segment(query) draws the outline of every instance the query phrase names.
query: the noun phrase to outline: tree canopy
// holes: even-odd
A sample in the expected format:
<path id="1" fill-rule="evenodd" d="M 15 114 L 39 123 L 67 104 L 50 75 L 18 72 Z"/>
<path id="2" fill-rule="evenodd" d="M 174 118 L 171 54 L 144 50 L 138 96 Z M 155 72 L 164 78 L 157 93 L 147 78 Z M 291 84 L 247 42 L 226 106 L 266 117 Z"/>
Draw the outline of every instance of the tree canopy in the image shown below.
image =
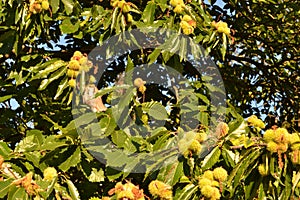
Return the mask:
<path id="1" fill-rule="evenodd" d="M 0 0 L 0 198 L 9 199 L 174 199 L 286 199 L 299 198 L 300 137 L 298 133 L 300 127 L 299 94 L 300 83 L 299 68 L 300 52 L 299 47 L 300 5 L 298 1 L 283 0 L 237 1 L 156 0 L 146 1 L 105 0 L 93 1 L 61 0 Z"/>
<path id="2" fill-rule="evenodd" d="M 228 80 L 226 87 L 229 94 L 233 94 L 231 99 L 233 103 L 241 109 L 245 116 L 253 114 L 264 114 L 269 116 L 268 122 L 272 125 L 276 123 L 280 124 L 284 123 L 288 126 L 298 127 L 299 113 L 299 48 L 297 47 L 299 43 L 299 1 L 245 1 L 241 2 L 235 1 L 231 1 L 224 6 L 225 10 L 215 9 L 231 25 L 235 33 L 235 44 L 230 47 L 226 57 L 226 61 L 222 69 L 224 79 L 233 74 L 236 78 Z M 274 122 L 274 118 L 277 118 L 278 122 Z M 242 85 L 246 87 L 238 87 Z"/>

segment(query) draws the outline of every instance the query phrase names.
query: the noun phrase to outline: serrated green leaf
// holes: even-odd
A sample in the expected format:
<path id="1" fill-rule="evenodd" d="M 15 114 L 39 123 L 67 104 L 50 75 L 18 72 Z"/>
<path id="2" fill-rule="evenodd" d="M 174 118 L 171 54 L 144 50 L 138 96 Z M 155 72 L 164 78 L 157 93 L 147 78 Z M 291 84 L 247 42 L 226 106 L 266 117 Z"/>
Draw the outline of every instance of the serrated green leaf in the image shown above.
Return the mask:
<path id="1" fill-rule="evenodd" d="M 17 187 L 14 185 L 10 190 L 8 194 L 8 196 L 7 200 L 24 200 L 29 199 L 27 194 L 24 188 L 22 187 Z"/>
<path id="2" fill-rule="evenodd" d="M 232 190 L 231 191 L 231 195 L 233 195 L 236 187 L 238 186 L 241 180 L 241 179 L 245 179 L 244 174 L 245 172 L 250 173 L 248 172 L 247 171 L 248 167 L 255 162 L 257 162 L 257 157 L 258 159 L 261 154 L 261 153 L 260 149 L 249 149 L 245 154 L 243 157 L 236 166 L 231 172 L 228 178 L 228 183 L 232 184 L 233 186 Z"/>
<path id="3" fill-rule="evenodd" d="M 57 181 L 58 177 L 56 175 L 56 177 L 52 179 L 51 183 L 47 186 L 47 193 L 46 193 L 48 197 L 50 195 L 54 188 L 54 187 L 57 183 Z"/>
<path id="4" fill-rule="evenodd" d="M 218 161 L 221 154 L 221 151 L 217 145 L 204 159 L 201 166 L 203 170 L 209 169 L 215 165 Z"/>
<path id="5" fill-rule="evenodd" d="M 241 134 L 245 133 L 245 128 L 247 125 L 245 121 L 242 117 L 240 117 L 235 120 L 234 120 L 229 123 L 228 122 L 229 130 L 229 137 L 234 136 L 241 136 Z"/>
<path id="6" fill-rule="evenodd" d="M 183 162 L 178 162 L 178 161 L 170 165 L 169 165 L 160 170 L 160 171 L 157 178 L 159 180 L 163 180 L 163 182 L 172 186 L 173 186 L 177 183 L 178 183 L 180 179 L 184 174 L 183 166 Z"/>
<path id="7" fill-rule="evenodd" d="M 77 147 L 75 151 L 66 161 L 59 165 L 59 168 L 63 171 L 65 172 L 66 171 L 71 167 L 73 167 L 77 165 L 80 161 L 81 157 L 81 154 L 80 147 Z"/>
<path id="8" fill-rule="evenodd" d="M 40 154 L 37 152 L 25 152 L 24 154 L 27 160 L 31 162 L 32 162 L 33 165 L 38 168 L 41 166 L 39 166 L 40 158 Z"/>
<path id="9" fill-rule="evenodd" d="M 79 29 L 80 23 L 79 21 L 74 22 L 73 23 L 71 18 L 65 18 L 67 19 L 63 20 L 59 27 L 60 27 L 61 32 L 64 34 L 69 34 L 74 33 Z"/>
<path id="10" fill-rule="evenodd" d="M 125 142 L 128 138 L 127 134 L 123 131 L 116 131 L 111 134 L 112 142 L 118 146 L 119 147 L 124 147 L 124 140 Z"/>
<path id="11" fill-rule="evenodd" d="M 154 104 L 150 109 L 149 111 L 149 115 L 154 118 L 160 120 L 166 120 L 168 116 L 167 112 L 164 106 L 160 104 Z"/>
<path id="12" fill-rule="evenodd" d="M 122 34 L 121 35 L 122 30 L 121 27 L 120 22 L 122 22 L 122 18 L 123 16 L 122 12 L 119 12 L 119 13 L 116 20 L 116 24 L 114 28 L 116 33 L 116 34 L 120 34 L 120 38 Z M 112 57 L 115 51 L 111 51 L 110 57 L 111 55 Z"/>
<path id="13" fill-rule="evenodd" d="M 78 191 L 76 187 L 72 181 L 68 179 L 69 180 L 66 180 L 68 187 L 69 193 L 70 191 L 70 195 L 72 198 L 72 200 L 80 200 L 80 196 Z"/>
<path id="14" fill-rule="evenodd" d="M 48 61 L 45 64 L 48 62 L 52 63 L 49 65 L 47 64 L 45 69 L 38 71 L 37 74 L 36 74 L 32 77 L 30 81 L 37 79 L 45 78 L 47 76 L 51 73 L 64 66 L 65 66 L 65 62 L 61 60 L 58 60 L 53 63 L 54 62 L 49 62 L 52 60 Z"/>
<path id="15" fill-rule="evenodd" d="M 26 131 L 26 136 L 29 136 L 33 135 L 34 137 L 34 141 L 38 146 L 39 147 L 44 143 L 44 139 L 43 132 L 39 130 L 35 129 L 30 130 Z"/>
<path id="16" fill-rule="evenodd" d="M 123 15 L 122 14 L 120 21 L 121 19 L 121 25 L 122 31 L 125 31 L 127 23 L 126 22 L 125 16 Z"/>
<path id="17" fill-rule="evenodd" d="M 112 100 L 112 104 L 115 104 L 112 108 L 113 115 L 115 119 L 116 120 L 117 120 L 119 125 L 123 125 L 123 124 L 129 116 L 129 108 L 128 108 L 136 92 L 136 88 L 132 87 L 130 87 L 122 97 L 120 101 L 120 99 L 116 100 Z"/>
<path id="18" fill-rule="evenodd" d="M 73 97 L 74 92 L 73 91 L 69 93 L 69 95 L 67 105 L 70 105 L 71 101 L 72 103 Z M 63 102 L 64 102 L 64 101 L 63 100 Z"/>
<path id="19" fill-rule="evenodd" d="M 59 78 L 64 75 L 65 75 L 65 73 L 67 69 L 66 67 L 62 67 L 62 68 L 54 72 L 48 79 L 44 79 L 41 83 L 38 89 L 38 90 L 42 90 L 46 89 L 47 86 L 55 80 Z"/>
<path id="20" fill-rule="evenodd" d="M 74 129 L 66 131 L 65 128 L 63 132 L 63 133 L 57 136 L 57 138 L 65 138 L 65 137 L 73 139 L 71 140 L 74 141 L 78 138 L 78 134 L 77 129 L 74 128 Z"/>
<path id="21" fill-rule="evenodd" d="M 19 73 L 15 71 L 11 71 L 11 73 L 9 75 L 8 79 L 15 79 L 16 83 L 17 86 L 23 84 L 26 80 L 28 78 L 24 77 L 23 78 L 22 71 L 19 72 Z"/>
<path id="22" fill-rule="evenodd" d="M 29 68 L 28 71 L 30 71 L 32 73 L 37 73 L 45 69 L 52 64 L 53 64 L 58 61 L 60 61 L 60 59 L 58 58 L 53 58 L 53 59 L 46 61 L 48 62 L 38 64 Z"/>
<path id="23" fill-rule="evenodd" d="M 208 125 L 209 121 L 209 114 L 206 112 L 200 112 L 199 115 L 199 120 L 204 126 L 208 126 L 209 124 Z"/>
<path id="24" fill-rule="evenodd" d="M 251 177 L 252 179 L 251 178 L 251 182 L 250 184 L 246 186 L 245 195 L 245 199 L 255 199 L 256 195 L 257 196 L 259 189 L 261 183 L 263 179 L 263 177 Z"/>
<path id="25" fill-rule="evenodd" d="M 292 175 L 293 177 L 292 173 L 288 173 L 284 175 L 285 180 L 284 182 L 284 186 L 281 196 L 280 194 L 280 199 L 283 200 L 287 200 L 291 199 L 291 194 L 292 190 L 291 189 L 293 185 L 292 182 Z M 285 169 L 283 170 L 287 170 L 287 162 L 285 162 Z"/>
<path id="26" fill-rule="evenodd" d="M 121 167 L 130 162 L 131 162 L 131 158 L 128 157 L 128 154 L 125 153 L 121 150 L 116 150 L 118 151 L 110 152 L 105 152 L 105 156 L 107 160 L 107 165 L 111 167 Z"/>
<path id="27" fill-rule="evenodd" d="M 105 176 L 106 174 L 106 176 L 109 180 L 110 181 L 116 180 L 117 179 L 122 176 L 123 172 L 121 170 L 119 171 L 110 167 L 107 167 L 106 170 Z"/>
<path id="28" fill-rule="evenodd" d="M 187 52 L 188 54 L 187 45 L 187 39 L 184 37 L 182 37 L 180 43 L 180 47 L 179 51 L 180 61 L 185 60 L 186 60 Z"/>
<path id="29" fill-rule="evenodd" d="M 186 185 L 182 190 L 178 190 L 177 194 L 175 195 L 175 199 L 186 200 L 191 200 L 191 199 L 193 195 L 198 189 L 199 188 L 195 185 L 191 183 L 191 184 Z"/>
<path id="30" fill-rule="evenodd" d="M 105 88 L 100 90 L 95 94 L 95 98 L 99 96 L 102 96 L 111 92 L 123 89 L 127 89 L 131 86 L 127 85 L 116 85 L 118 86 L 113 86 Z"/>
<path id="31" fill-rule="evenodd" d="M 164 150 L 158 151 L 157 150 L 154 154 L 150 154 L 146 153 L 143 155 L 144 154 L 139 154 L 142 158 L 146 158 L 145 161 L 146 163 L 150 161 L 154 162 L 152 163 L 154 164 L 147 164 L 146 172 L 144 176 L 144 180 L 153 172 L 154 172 L 157 170 L 162 168 L 163 166 L 170 165 L 176 160 L 177 160 L 178 152 L 173 150 L 169 150 L 171 149 L 169 147 L 168 150 L 164 152 Z"/>
<path id="32" fill-rule="evenodd" d="M 0 181 L 0 198 L 4 198 L 7 194 L 8 193 L 11 186 L 12 180 L 13 179 L 6 179 L 8 180 Z"/>
<path id="33" fill-rule="evenodd" d="M 261 182 L 259 187 L 258 198 L 259 200 L 263 200 L 267 195 L 266 196 L 263 182 Z"/>
<path id="34" fill-rule="evenodd" d="M 56 94 L 54 98 L 54 100 L 58 100 L 57 99 L 63 92 L 68 86 L 68 79 L 66 76 L 60 83 L 57 90 Z"/>
<path id="35" fill-rule="evenodd" d="M 44 142 L 41 146 L 40 149 L 43 150 L 49 150 L 51 151 L 59 147 L 65 146 L 69 145 L 62 141 L 59 141 L 55 135 L 51 135 L 47 137 L 46 138 Z"/>
<path id="36" fill-rule="evenodd" d="M 13 151 L 8 147 L 7 143 L 0 141 L 0 155 L 4 157 L 5 158 Z"/>
<path id="37" fill-rule="evenodd" d="M 146 112 L 152 117 L 159 120 L 166 120 L 168 116 L 167 112 L 164 106 L 160 103 L 155 101 L 150 101 L 152 102 L 143 103 L 142 105 L 142 109 Z"/>
<path id="38" fill-rule="evenodd" d="M 49 0 L 49 4 L 50 2 L 52 12 L 55 13 L 57 12 L 59 8 L 60 2 L 59 0 Z"/>
<path id="39" fill-rule="evenodd" d="M 132 77 L 134 68 L 134 64 L 132 60 L 128 54 L 127 60 L 127 64 L 125 70 L 125 74 L 126 72 L 125 77 L 125 83 L 128 84 L 132 82 Z"/>
<path id="40" fill-rule="evenodd" d="M 300 172 L 298 171 L 296 175 L 294 177 L 294 182 L 292 187 L 292 191 L 294 191 L 297 186 L 298 182 L 299 184 L 300 178 Z"/>
<path id="41" fill-rule="evenodd" d="M 131 160 L 131 162 L 127 163 L 123 169 L 122 168 L 123 173 L 123 177 L 121 178 L 125 179 L 133 170 L 140 162 L 140 157 L 138 156 L 134 157 Z"/>
<path id="42" fill-rule="evenodd" d="M 82 126 L 83 125 L 87 125 L 94 121 L 96 118 L 97 120 L 97 118 L 95 113 L 87 113 L 85 114 L 84 114 L 74 119 L 75 126 L 78 127 Z"/>
<path id="43" fill-rule="evenodd" d="M 157 48 L 149 55 L 148 56 L 147 60 L 148 58 L 148 64 L 151 64 L 155 62 L 160 54 L 162 50 L 161 49 L 157 49 Z"/>
<path id="44" fill-rule="evenodd" d="M 89 175 L 88 180 L 91 182 L 101 182 L 105 180 L 104 171 L 100 168 L 98 171 L 96 168 L 92 168 L 91 174 Z"/>
<path id="45" fill-rule="evenodd" d="M 208 105 L 210 102 L 210 101 L 205 95 L 198 93 L 194 94 L 201 99 L 204 103 Z"/>
<path id="46" fill-rule="evenodd" d="M 171 136 L 172 135 L 168 132 L 166 133 L 162 136 L 158 138 L 158 139 L 153 146 L 153 151 L 157 151 L 158 150 L 163 149 L 163 147 L 164 145 Z"/>
<path id="47" fill-rule="evenodd" d="M 18 145 L 15 150 L 17 152 L 22 152 L 31 151 L 35 149 L 38 145 L 35 143 L 34 139 L 35 139 L 34 135 L 29 135 L 31 136 L 27 136 L 23 139 L 22 139 Z"/>
<path id="48" fill-rule="evenodd" d="M 111 34 L 112 32 L 115 28 L 117 23 L 118 17 L 119 9 L 117 6 L 113 11 L 112 15 L 111 28 Z"/>
<path id="49" fill-rule="evenodd" d="M 167 9 L 169 8 L 168 1 L 169 0 L 158 0 L 160 1 L 155 1 L 159 7 L 160 7 L 163 12 Z"/>
<path id="50" fill-rule="evenodd" d="M 227 37 L 225 33 L 223 33 L 222 36 L 223 43 L 221 47 L 221 51 L 222 59 L 225 60 L 226 51 L 227 47 Z"/>
<path id="51" fill-rule="evenodd" d="M 214 39 L 215 41 L 216 36 L 216 32 L 217 33 L 215 30 L 214 33 L 213 31 L 208 42 L 209 43 L 211 43 Z M 214 48 L 213 46 L 212 48 Z"/>
<path id="52" fill-rule="evenodd" d="M 12 98 L 13 95 L 8 95 L 0 97 L 0 103 L 3 102 L 4 102 Z"/>
<path id="53" fill-rule="evenodd" d="M 159 127 L 151 132 L 151 136 L 147 138 L 147 141 L 150 142 L 156 139 L 162 135 L 166 134 L 168 131 L 165 127 Z"/>
<path id="54" fill-rule="evenodd" d="M 72 13 L 73 12 L 74 2 L 73 0 L 62 0 L 62 1 L 64 5 L 65 10 L 67 14 L 68 15 Z"/>
<path id="55" fill-rule="evenodd" d="M 235 153 L 227 149 L 223 149 L 222 151 L 222 155 L 225 161 L 229 166 L 234 167 L 236 163 L 235 164 L 236 157 L 235 159 L 236 155 L 234 154 Z"/>
<path id="56" fill-rule="evenodd" d="M 147 5 L 144 10 L 142 15 L 142 19 L 145 24 L 152 24 L 154 20 L 156 7 L 158 5 L 153 1 L 149 1 L 147 4 Z"/>
<path id="57" fill-rule="evenodd" d="M 173 45 L 168 49 L 171 53 L 175 54 L 179 52 L 180 48 L 181 48 L 180 43 L 181 42 L 180 37 L 179 38 L 176 34 L 173 38 L 171 44 Z M 165 62 L 167 61 L 165 58 Z"/>
<path id="58" fill-rule="evenodd" d="M 59 123 L 54 122 L 51 118 L 44 114 L 40 114 L 41 117 L 49 122 L 54 125 L 54 128 L 59 130 L 62 131 L 63 131 L 63 127 L 58 124 Z"/>

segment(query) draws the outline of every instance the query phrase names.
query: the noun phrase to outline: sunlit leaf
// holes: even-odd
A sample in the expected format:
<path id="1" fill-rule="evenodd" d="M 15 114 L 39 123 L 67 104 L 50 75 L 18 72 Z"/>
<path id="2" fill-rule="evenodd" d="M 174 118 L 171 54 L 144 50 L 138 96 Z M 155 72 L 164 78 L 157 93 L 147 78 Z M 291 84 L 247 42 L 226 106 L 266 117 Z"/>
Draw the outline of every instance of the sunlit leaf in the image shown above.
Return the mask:
<path id="1" fill-rule="evenodd" d="M 81 158 L 81 154 L 80 147 L 77 147 L 74 153 L 68 158 L 67 159 L 67 160 L 58 166 L 62 171 L 67 171 L 70 167 L 74 167 L 75 166 L 79 163 Z"/>
<path id="2" fill-rule="evenodd" d="M 0 198 L 4 198 L 7 194 L 8 193 L 10 188 L 12 185 L 12 179 L 6 179 L 8 180 L 0 181 Z"/>
<path id="3" fill-rule="evenodd" d="M 201 166 L 203 170 L 209 169 L 213 167 L 218 161 L 221 154 L 220 148 L 217 145 L 204 159 Z"/>
<path id="4" fill-rule="evenodd" d="M 68 15 L 72 13 L 74 5 L 74 4 L 73 0 L 62 0 L 63 5 L 64 3 L 65 10 Z"/>
<path id="5" fill-rule="evenodd" d="M 70 196 L 71 196 L 73 200 L 80 200 L 80 196 L 78 190 L 72 181 L 68 179 L 69 180 L 66 180 L 70 194 Z"/>
<path id="6" fill-rule="evenodd" d="M 151 1 L 149 1 L 143 12 L 142 17 L 143 21 L 145 24 L 149 24 L 153 23 L 154 19 L 156 6 L 157 6 L 155 2 Z"/>
<path id="7" fill-rule="evenodd" d="M 4 102 L 10 99 L 10 97 L 11 99 L 13 95 L 8 95 L 0 97 L 0 103 L 3 102 Z"/>

